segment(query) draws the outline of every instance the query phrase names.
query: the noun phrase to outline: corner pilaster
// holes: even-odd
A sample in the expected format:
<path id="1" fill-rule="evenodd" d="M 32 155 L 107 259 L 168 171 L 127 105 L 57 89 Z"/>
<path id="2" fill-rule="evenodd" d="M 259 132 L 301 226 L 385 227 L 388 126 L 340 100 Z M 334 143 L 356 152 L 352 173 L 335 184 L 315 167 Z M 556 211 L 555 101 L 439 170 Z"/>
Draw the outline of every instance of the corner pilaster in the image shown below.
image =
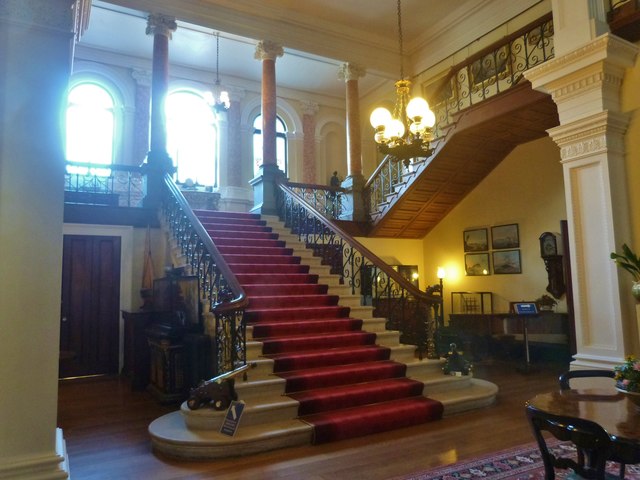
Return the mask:
<path id="1" fill-rule="evenodd" d="M 524 74 L 535 89 L 551 94 L 558 108 L 560 125 L 548 131 L 560 149 L 565 187 L 571 257 L 577 352 L 571 368 L 611 368 L 615 363 L 620 363 L 626 354 L 639 351 L 640 339 L 633 309 L 633 300 L 619 271 L 608 255 L 630 239 L 629 197 L 626 189 L 625 138 L 630 116 L 620 110 L 620 91 L 626 69 L 633 65 L 638 47 L 611 34 L 604 34 L 583 45 L 529 71 Z"/>

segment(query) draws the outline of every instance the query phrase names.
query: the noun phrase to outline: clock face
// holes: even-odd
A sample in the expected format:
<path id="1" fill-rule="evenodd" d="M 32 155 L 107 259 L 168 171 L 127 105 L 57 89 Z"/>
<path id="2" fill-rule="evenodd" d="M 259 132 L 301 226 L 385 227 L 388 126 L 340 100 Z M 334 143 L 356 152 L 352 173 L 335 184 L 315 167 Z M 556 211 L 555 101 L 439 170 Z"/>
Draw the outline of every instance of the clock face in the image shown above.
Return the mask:
<path id="1" fill-rule="evenodd" d="M 557 253 L 556 242 L 555 238 L 551 235 L 546 235 L 542 240 L 542 251 L 543 255 L 556 255 Z"/>

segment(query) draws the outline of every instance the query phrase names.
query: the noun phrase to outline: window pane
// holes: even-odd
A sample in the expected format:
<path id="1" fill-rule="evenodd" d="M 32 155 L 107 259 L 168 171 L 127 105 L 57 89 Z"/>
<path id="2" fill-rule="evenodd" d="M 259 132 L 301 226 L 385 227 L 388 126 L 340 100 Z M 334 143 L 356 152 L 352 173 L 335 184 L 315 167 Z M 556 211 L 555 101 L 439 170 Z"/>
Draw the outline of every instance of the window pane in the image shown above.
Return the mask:
<path id="1" fill-rule="evenodd" d="M 189 179 L 198 185 L 213 186 L 217 185 L 216 177 L 217 173 L 217 128 L 216 117 L 213 111 L 207 103 L 204 97 L 194 92 L 186 91 L 178 91 L 169 95 L 166 102 L 167 120 L 167 145 L 168 151 L 177 169 L 176 174 L 178 183 L 184 183 Z"/>
<path id="2" fill-rule="evenodd" d="M 276 117 L 276 159 L 278 168 L 286 174 L 287 174 L 287 153 L 286 126 L 280 117 Z M 260 174 L 259 169 L 263 162 L 262 155 L 262 116 L 258 115 L 253 122 L 254 130 L 253 141 L 254 175 Z"/>
<path id="3" fill-rule="evenodd" d="M 113 163 L 113 150 L 115 126 L 114 109 L 114 103 L 113 99 L 106 89 L 96 84 L 90 83 L 76 85 L 69 93 L 66 117 L 66 156 L 68 161 L 93 163 L 107 165 Z M 109 170 L 100 169 L 101 174 L 108 174 Z"/>

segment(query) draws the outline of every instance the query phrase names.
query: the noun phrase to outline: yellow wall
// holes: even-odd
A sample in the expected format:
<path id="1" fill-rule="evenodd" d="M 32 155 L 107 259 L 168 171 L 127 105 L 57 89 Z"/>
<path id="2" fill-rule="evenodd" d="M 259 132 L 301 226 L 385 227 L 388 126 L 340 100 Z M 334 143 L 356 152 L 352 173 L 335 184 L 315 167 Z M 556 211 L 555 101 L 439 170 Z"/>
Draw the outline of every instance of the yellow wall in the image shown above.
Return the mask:
<path id="1" fill-rule="evenodd" d="M 548 282 L 544 264 L 539 255 L 539 236 L 544 231 L 560 232 L 560 220 L 566 219 L 562 166 L 558 149 L 550 138 L 546 137 L 518 147 L 433 230 L 424 239 L 424 271 L 436 271 L 437 266 L 444 266 L 448 273 L 444 281 L 445 297 L 445 314 L 450 314 L 450 292 L 455 291 L 493 291 L 493 310 L 499 312 L 507 312 L 510 301 L 533 300 L 544 293 Z M 475 276 L 464 276 L 463 230 L 518 223 L 519 229 L 522 274 Z M 558 305 L 558 311 L 567 311 L 564 295 Z"/>
<path id="2" fill-rule="evenodd" d="M 419 280 L 419 286 L 422 291 L 429 285 L 437 284 L 436 271 L 424 271 L 423 244 L 422 240 L 380 238 L 362 238 L 360 237 L 356 239 L 387 263 L 391 265 L 414 265 L 418 266 Z"/>
<path id="3" fill-rule="evenodd" d="M 629 196 L 632 243 L 634 251 L 640 251 L 640 208 L 640 174 L 640 144 L 638 140 L 640 136 L 640 91 L 637 87 L 640 83 L 640 56 L 638 56 L 634 67 L 626 71 L 621 91 L 621 108 L 623 112 L 629 112 L 632 116 L 627 132 L 625 141 L 626 155 L 627 188 Z"/>
<path id="4" fill-rule="evenodd" d="M 447 276 L 444 281 L 446 317 L 450 313 L 451 291 L 489 291 L 493 293 L 493 312 L 507 312 L 510 301 L 533 300 L 545 293 L 548 282 L 546 270 L 539 253 L 539 236 L 544 231 L 560 232 L 560 221 L 566 219 L 563 175 L 559 150 L 550 138 L 547 137 L 519 146 L 511 152 L 481 184 L 476 188 L 422 240 L 411 240 L 380 238 L 357 238 L 360 242 L 388 263 L 408 265 L 418 265 L 421 289 L 438 282 L 436 275 L 438 266 L 446 267 Z M 463 230 L 484 227 L 518 223 L 519 231 L 522 274 L 477 276 L 466 276 L 464 269 Z M 558 301 L 557 311 L 566 311 L 566 296 Z"/>

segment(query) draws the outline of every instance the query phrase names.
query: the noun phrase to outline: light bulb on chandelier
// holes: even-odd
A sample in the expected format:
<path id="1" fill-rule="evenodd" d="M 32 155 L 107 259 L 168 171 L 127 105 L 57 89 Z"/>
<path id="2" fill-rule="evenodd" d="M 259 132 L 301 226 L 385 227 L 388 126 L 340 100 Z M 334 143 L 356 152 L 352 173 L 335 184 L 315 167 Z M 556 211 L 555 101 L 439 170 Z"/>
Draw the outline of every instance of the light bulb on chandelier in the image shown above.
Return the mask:
<path id="1" fill-rule="evenodd" d="M 435 122 L 435 115 L 430 109 L 427 101 L 420 97 L 409 98 L 411 82 L 404 78 L 403 59 L 403 43 L 401 19 L 401 1 L 397 0 L 397 11 L 401 68 L 400 73 L 401 79 L 396 82 L 396 101 L 393 114 L 383 107 L 375 108 L 370 117 L 370 122 L 374 129 L 374 139 L 378 145 L 378 149 L 383 153 L 392 155 L 397 159 L 406 161 L 410 158 L 427 156 L 431 152 L 430 143 Z"/>

